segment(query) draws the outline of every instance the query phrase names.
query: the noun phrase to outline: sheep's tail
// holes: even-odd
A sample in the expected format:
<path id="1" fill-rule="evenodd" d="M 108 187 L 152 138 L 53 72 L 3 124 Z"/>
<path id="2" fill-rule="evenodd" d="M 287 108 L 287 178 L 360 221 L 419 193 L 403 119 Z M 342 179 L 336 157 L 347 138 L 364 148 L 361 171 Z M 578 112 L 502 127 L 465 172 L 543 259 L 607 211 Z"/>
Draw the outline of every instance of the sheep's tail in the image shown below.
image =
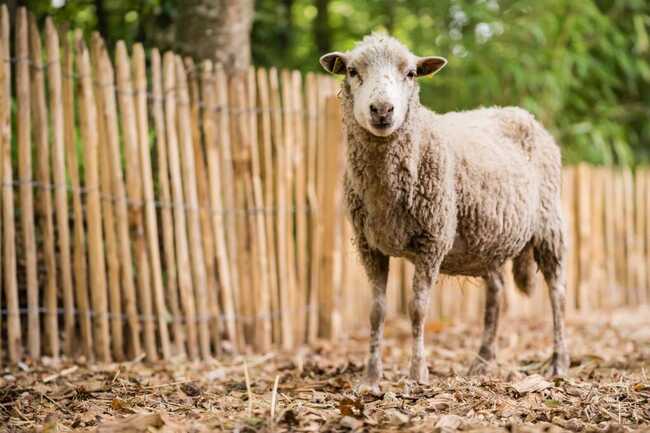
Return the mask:
<path id="1" fill-rule="evenodd" d="M 534 258 L 533 246 L 531 241 L 520 253 L 520 254 L 513 259 L 513 270 L 514 280 L 517 287 L 521 292 L 528 296 L 532 294 L 535 289 L 536 283 L 536 279 L 537 265 Z"/>

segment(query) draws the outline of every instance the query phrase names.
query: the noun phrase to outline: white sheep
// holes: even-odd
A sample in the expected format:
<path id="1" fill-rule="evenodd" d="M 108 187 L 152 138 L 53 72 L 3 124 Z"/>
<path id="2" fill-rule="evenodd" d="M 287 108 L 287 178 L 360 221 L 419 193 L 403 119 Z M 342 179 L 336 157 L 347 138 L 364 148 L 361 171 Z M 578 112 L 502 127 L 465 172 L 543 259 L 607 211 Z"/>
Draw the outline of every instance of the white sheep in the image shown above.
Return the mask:
<path id="1" fill-rule="evenodd" d="M 428 368 L 424 356 L 423 329 L 430 291 L 439 273 L 484 277 L 487 289 L 483 336 L 478 356 L 470 368 L 470 374 L 483 373 L 494 358 L 499 309 L 499 294 L 503 287 L 505 261 L 513 258 L 515 279 L 521 291 L 529 292 L 538 265 L 549 287 L 553 315 L 554 343 L 549 372 L 554 375 L 565 374 L 569 366 L 564 327 L 565 286 L 565 237 L 560 197 L 561 154 L 551 135 L 527 112 L 519 108 L 489 108 L 442 114 L 432 112 L 420 104 L 417 78 L 434 74 L 448 63 L 443 57 L 416 57 L 397 40 L 384 34 L 374 34 L 366 37 L 349 52 L 332 52 L 321 57 L 320 62 L 328 72 L 344 75 L 341 94 L 347 139 L 347 161 L 345 177 L 345 195 L 359 253 L 373 287 L 370 350 L 364 387 L 378 393 L 382 370 L 380 352 L 385 311 L 385 295 L 390 256 L 406 258 L 414 264 L 413 299 L 409 305 L 413 337 L 410 378 L 421 383 L 428 382 Z"/>

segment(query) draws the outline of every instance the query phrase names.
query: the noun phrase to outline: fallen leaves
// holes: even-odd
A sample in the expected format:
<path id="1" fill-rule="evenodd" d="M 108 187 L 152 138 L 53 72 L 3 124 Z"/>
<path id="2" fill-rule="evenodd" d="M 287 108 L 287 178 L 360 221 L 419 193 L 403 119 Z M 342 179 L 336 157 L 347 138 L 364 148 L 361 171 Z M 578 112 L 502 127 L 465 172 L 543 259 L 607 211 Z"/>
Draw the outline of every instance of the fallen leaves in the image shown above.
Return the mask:
<path id="1" fill-rule="evenodd" d="M 344 416 L 360 417 L 363 413 L 364 405 L 359 399 L 342 398 L 339 402 L 338 407 L 340 413 Z"/>

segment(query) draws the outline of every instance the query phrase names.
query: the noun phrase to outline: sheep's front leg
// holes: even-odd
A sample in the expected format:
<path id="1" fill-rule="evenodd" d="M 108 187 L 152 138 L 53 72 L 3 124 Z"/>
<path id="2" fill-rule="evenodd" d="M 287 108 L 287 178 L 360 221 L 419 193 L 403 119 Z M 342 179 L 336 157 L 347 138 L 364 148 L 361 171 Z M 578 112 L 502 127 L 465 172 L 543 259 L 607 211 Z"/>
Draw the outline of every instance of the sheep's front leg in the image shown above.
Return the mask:
<path id="1" fill-rule="evenodd" d="M 379 382 L 382 378 L 383 368 L 381 357 L 381 348 L 383 337 L 385 312 L 386 306 L 386 288 L 389 269 L 389 257 L 376 250 L 362 248 L 361 253 L 362 261 L 372 285 L 372 303 L 370 317 L 371 332 L 370 337 L 369 357 L 366 372 L 366 377 L 359 387 L 359 392 L 369 392 L 375 394 L 380 393 Z"/>
<path id="2" fill-rule="evenodd" d="M 409 311 L 412 324 L 412 333 L 413 339 L 412 356 L 410 370 L 410 379 L 422 384 L 428 383 L 428 368 L 424 352 L 424 325 L 427 311 L 429 304 L 431 289 L 437 276 L 439 268 L 439 262 L 434 265 L 429 263 L 425 265 L 416 265 L 413 287 L 414 294 L 409 307 Z"/>

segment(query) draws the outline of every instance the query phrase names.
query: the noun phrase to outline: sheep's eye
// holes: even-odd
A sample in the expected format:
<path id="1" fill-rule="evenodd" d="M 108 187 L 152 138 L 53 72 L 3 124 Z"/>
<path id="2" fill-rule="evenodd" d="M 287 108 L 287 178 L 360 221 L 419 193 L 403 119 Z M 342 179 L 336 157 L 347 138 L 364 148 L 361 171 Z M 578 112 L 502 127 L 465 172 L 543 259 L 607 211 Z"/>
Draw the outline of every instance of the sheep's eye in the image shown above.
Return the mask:
<path id="1" fill-rule="evenodd" d="M 409 70 L 406 75 L 406 76 L 408 79 L 412 79 L 415 78 L 416 74 L 417 73 L 413 70 Z"/>
<path id="2" fill-rule="evenodd" d="M 353 78 L 358 76 L 358 71 L 354 68 L 350 68 L 349 67 L 348 72 L 349 77 Z"/>

